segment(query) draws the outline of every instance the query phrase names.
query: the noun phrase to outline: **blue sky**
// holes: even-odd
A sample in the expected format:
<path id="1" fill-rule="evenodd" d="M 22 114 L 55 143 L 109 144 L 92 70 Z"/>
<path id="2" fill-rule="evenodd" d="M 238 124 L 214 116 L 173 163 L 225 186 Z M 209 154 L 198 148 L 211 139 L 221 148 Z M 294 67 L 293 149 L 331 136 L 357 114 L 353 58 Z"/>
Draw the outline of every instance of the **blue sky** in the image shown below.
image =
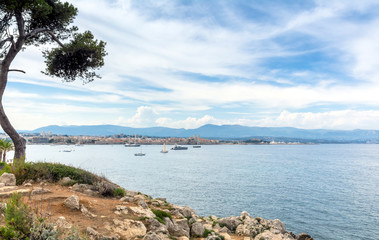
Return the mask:
<path id="1" fill-rule="evenodd" d="M 72 83 L 64 83 L 59 79 L 45 76 L 40 72 L 45 68 L 40 48 L 31 47 L 18 55 L 11 68 L 25 69 L 26 74 L 11 71 L 4 99 L 4 107 L 15 128 L 28 130 L 47 125 L 81 125 L 112 124 L 136 127 L 161 126 L 179 128 L 194 128 L 207 124 L 237 124 L 249 126 L 287 126 L 310 129 L 320 128 L 337 129 L 379 129 L 379 2 L 375 0 L 337 1 L 279 1 L 241 1 L 182 1 L 72 0 L 80 12 L 74 23 L 83 31 L 89 28 L 98 38 L 107 42 L 108 55 L 105 60 L 105 65 L 99 72 L 103 78 L 84 85 L 79 81 Z"/>

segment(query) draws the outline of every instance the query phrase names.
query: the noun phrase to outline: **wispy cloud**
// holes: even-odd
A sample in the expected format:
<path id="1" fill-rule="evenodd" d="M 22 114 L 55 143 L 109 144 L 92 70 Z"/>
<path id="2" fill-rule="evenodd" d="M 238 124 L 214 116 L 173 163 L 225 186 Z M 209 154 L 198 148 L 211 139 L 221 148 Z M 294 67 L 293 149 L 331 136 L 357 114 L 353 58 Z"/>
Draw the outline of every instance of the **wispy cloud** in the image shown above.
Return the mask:
<path id="1" fill-rule="evenodd" d="M 28 129 L 46 124 L 60 123 L 77 124 L 90 124 L 86 117 L 91 116 L 91 123 L 114 123 L 133 126 L 167 126 L 193 128 L 205 123 L 311 127 L 318 126 L 341 128 L 379 128 L 374 120 L 379 107 L 379 57 L 379 29 L 379 3 L 375 1 L 331 1 L 283 2 L 275 4 L 267 0 L 258 6 L 255 2 L 237 1 L 190 1 L 184 4 L 180 1 L 138 1 L 128 0 L 106 1 L 77 0 L 71 2 L 80 9 L 76 22 L 81 30 L 90 29 L 96 36 L 107 42 L 106 64 L 100 71 L 102 78 L 84 86 L 80 81 L 68 84 L 40 74 L 44 67 L 39 48 L 31 47 L 17 57 L 13 67 L 27 70 L 27 75 L 11 73 L 5 97 L 5 108 L 13 115 L 12 119 L 22 118 L 21 113 L 30 114 L 37 123 L 13 120 L 17 128 Z M 366 120 L 356 121 L 349 125 L 343 121 L 332 121 L 333 114 L 357 119 L 359 114 L 363 114 Z M 318 125 L 302 119 L 323 118 Z M 19 104 L 33 108 L 32 112 Z M 320 124 L 330 120 L 331 124 Z"/>

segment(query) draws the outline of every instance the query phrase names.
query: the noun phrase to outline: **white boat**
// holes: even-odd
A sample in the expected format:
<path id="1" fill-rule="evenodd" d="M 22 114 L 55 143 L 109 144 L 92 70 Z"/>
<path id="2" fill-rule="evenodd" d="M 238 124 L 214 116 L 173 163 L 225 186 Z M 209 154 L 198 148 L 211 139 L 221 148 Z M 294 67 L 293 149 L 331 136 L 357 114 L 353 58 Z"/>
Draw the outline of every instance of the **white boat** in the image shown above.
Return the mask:
<path id="1" fill-rule="evenodd" d="M 130 143 L 130 136 L 129 139 L 129 143 L 127 143 L 123 146 L 128 147 L 140 147 L 140 144 L 137 144 L 136 141 L 136 136 L 135 134 L 134 143 Z"/>
<path id="2" fill-rule="evenodd" d="M 140 153 L 136 153 L 133 155 L 138 156 L 145 156 L 146 154 L 141 152 Z"/>
<path id="3" fill-rule="evenodd" d="M 163 145 L 163 149 L 159 152 L 164 153 L 168 153 L 168 151 L 165 144 Z"/>

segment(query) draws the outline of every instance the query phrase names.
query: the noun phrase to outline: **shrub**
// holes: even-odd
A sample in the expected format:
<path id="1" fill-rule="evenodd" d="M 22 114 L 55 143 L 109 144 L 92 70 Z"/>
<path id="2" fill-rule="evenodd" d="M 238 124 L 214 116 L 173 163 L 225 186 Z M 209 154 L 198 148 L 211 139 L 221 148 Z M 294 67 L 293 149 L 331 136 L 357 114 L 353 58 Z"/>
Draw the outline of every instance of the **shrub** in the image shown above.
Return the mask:
<path id="1" fill-rule="evenodd" d="M 4 162 L 0 162 L 0 177 L 3 173 L 7 172 L 5 173 L 11 173 L 12 171 L 12 169 L 10 165 Z"/>
<path id="2" fill-rule="evenodd" d="M 39 179 L 44 180 L 55 182 L 59 181 L 62 177 L 70 177 L 74 181 L 78 183 L 95 185 L 94 184 L 102 178 L 85 170 L 62 164 L 58 163 L 34 162 L 25 163 L 25 162 L 20 160 L 19 163 L 15 166 L 14 173 L 16 176 L 17 184 L 22 184 L 26 180 L 30 179 L 35 180 Z"/>
<path id="3" fill-rule="evenodd" d="M 0 228 L 0 239 L 10 240 L 13 239 L 29 239 L 30 231 L 32 224 L 32 217 L 31 212 L 26 204 L 21 201 L 22 195 L 15 192 L 8 201 L 7 206 L 5 210 L 5 219 L 6 225 Z"/>
<path id="4" fill-rule="evenodd" d="M 114 189 L 113 194 L 115 197 L 124 197 L 126 194 L 125 190 L 123 188 L 117 187 L 119 188 Z"/>
<path id="5" fill-rule="evenodd" d="M 152 212 L 157 216 L 154 218 L 163 224 L 165 224 L 164 220 L 162 220 L 166 217 L 167 217 L 172 220 L 172 218 L 171 214 L 162 210 L 154 209 L 152 209 Z"/>

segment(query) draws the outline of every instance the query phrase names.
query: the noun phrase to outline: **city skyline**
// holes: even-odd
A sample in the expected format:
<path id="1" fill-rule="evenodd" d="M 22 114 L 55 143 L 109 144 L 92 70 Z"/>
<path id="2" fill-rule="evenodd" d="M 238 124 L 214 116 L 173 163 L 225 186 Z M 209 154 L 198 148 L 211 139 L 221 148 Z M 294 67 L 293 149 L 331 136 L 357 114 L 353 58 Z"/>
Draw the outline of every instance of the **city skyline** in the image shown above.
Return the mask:
<path id="1" fill-rule="evenodd" d="M 79 80 L 73 83 L 63 83 L 60 79 L 47 77 L 41 73 L 45 68 L 40 47 L 29 47 L 18 55 L 11 67 L 24 70 L 26 74 L 10 72 L 4 96 L 4 108 L 15 128 L 22 130 L 30 130 L 49 125 L 91 125 L 110 124 L 134 127 L 147 127 L 196 128 L 206 124 L 235 124 L 249 126 L 339 129 L 379 129 L 379 57 L 379 28 L 379 3 L 375 1 L 290 1 L 167 1 L 106 1 L 75 0 L 70 2 L 80 11 L 74 23 L 82 31 L 91 30 L 96 38 L 106 41 L 108 55 L 105 59 L 105 65 L 99 72 L 102 78 L 84 85 Z"/>

